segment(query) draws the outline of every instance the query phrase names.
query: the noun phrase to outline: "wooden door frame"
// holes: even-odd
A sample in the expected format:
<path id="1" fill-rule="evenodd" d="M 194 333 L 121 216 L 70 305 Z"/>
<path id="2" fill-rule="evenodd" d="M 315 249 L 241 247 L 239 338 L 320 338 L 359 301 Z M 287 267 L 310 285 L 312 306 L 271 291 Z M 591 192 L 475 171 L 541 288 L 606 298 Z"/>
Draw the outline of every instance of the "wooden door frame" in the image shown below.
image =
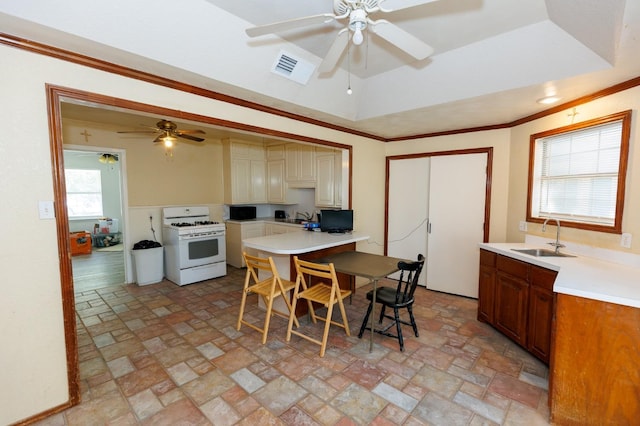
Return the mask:
<path id="1" fill-rule="evenodd" d="M 487 174 L 485 194 L 484 222 L 483 233 L 483 242 L 488 242 L 490 226 L 490 213 L 491 191 L 493 152 L 493 147 L 484 147 L 482 148 L 474 148 L 458 150 L 430 152 L 390 156 L 386 156 L 385 184 L 385 201 L 384 244 L 384 254 L 388 255 L 389 205 L 390 177 L 390 166 L 392 161 L 441 156 L 473 154 L 487 154 L 487 166 L 486 174 Z"/>

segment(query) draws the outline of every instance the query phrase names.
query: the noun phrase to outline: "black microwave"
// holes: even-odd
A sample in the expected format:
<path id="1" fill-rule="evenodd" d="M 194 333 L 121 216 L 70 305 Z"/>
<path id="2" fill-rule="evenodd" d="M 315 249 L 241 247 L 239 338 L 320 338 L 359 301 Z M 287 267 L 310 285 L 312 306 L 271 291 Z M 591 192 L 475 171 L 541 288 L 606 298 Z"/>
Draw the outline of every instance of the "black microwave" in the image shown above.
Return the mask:
<path id="1" fill-rule="evenodd" d="M 250 220 L 256 218 L 256 206 L 230 206 L 230 220 Z"/>

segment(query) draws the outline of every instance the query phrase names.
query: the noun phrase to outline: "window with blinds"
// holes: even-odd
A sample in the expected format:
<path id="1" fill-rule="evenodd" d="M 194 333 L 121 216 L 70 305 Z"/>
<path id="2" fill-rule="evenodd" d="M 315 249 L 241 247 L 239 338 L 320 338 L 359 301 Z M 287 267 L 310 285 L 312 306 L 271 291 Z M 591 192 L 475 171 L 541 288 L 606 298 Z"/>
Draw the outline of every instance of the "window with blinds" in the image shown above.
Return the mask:
<path id="1" fill-rule="evenodd" d="M 626 112 L 556 130 L 532 135 L 530 153 L 534 158 L 530 172 L 528 220 L 536 221 L 551 217 L 561 219 L 563 225 L 619 233 L 622 211 L 631 112 Z"/>

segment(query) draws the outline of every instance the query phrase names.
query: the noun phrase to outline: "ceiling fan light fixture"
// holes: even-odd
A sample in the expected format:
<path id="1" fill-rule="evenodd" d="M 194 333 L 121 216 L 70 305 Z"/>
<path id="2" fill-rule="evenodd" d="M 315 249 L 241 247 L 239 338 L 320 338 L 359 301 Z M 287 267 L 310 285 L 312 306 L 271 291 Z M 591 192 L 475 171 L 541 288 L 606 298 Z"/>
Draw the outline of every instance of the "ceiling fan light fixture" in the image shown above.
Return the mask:
<path id="1" fill-rule="evenodd" d="M 162 138 L 163 143 L 166 148 L 170 148 L 173 147 L 173 146 L 177 140 L 176 138 L 168 134 Z"/>
<path id="2" fill-rule="evenodd" d="M 352 11 L 350 15 L 349 22 L 349 29 L 354 32 L 352 39 L 354 44 L 358 45 L 362 44 L 364 38 L 362 31 L 366 29 L 367 25 L 367 12 L 363 9 L 359 8 Z"/>
<path id="3" fill-rule="evenodd" d="M 357 46 L 361 45 L 364 39 L 362 31 L 359 28 L 355 30 L 352 38 L 354 45 L 358 45 Z"/>
<path id="4" fill-rule="evenodd" d="M 107 164 L 115 164 L 118 160 L 118 156 L 113 154 L 105 153 L 100 155 L 98 160 L 100 163 Z"/>

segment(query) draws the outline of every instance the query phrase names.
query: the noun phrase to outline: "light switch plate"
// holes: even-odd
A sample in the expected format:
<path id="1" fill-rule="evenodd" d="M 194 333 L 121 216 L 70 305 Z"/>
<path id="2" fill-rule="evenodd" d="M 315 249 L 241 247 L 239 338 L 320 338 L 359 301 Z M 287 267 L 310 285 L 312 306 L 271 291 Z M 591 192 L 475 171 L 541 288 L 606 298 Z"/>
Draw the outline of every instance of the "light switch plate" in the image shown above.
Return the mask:
<path id="1" fill-rule="evenodd" d="M 39 218 L 42 219 L 54 219 L 55 217 L 54 209 L 54 205 L 53 201 L 47 200 L 43 201 L 39 201 L 38 207 L 39 211 Z"/>
<path id="2" fill-rule="evenodd" d="M 526 232 L 527 230 L 527 222 L 525 221 L 520 221 L 519 224 L 519 231 Z"/>

